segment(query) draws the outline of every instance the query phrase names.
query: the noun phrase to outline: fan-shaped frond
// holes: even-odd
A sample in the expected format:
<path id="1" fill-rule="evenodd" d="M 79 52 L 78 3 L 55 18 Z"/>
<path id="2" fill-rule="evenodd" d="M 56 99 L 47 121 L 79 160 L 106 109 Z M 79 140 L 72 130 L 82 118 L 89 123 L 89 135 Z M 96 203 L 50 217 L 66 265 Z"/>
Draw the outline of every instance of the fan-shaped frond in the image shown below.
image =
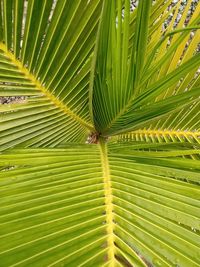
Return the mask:
<path id="1" fill-rule="evenodd" d="M 1 266 L 60 266 L 64 264 L 70 266 L 144 266 L 154 265 L 171 266 L 176 263 L 182 266 L 199 266 L 199 232 L 200 228 L 199 207 L 199 174 L 200 170 L 198 161 L 182 159 L 176 156 L 189 153 L 195 153 L 194 150 L 180 150 L 175 153 L 170 150 L 158 153 L 150 152 L 142 153 L 143 145 L 134 145 L 112 144 L 108 146 L 102 141 L 99 145 L 79 145 L 56 149 L 17 149 L 5 152 L 0 157 L 0 165 L 2 169 L 0 175 L 1 206 L 0 211 L 0 230 L 1 234 L 0 253 Z"/>
<path id="2" fill-rule="evenodd" d="M 11 153 L 5 153 L 0 160 L 2 166 L 2 159 L 5 165 L 9 168 L 14 165 L 16 168 L 1 172 L 1 226 L 0 261 L 2 266 L 25 266 L 30 265 L 35 266 L 39 265 L 48 266 L 60 265 L 64 263 L 73 266 L 78 266 L 81 262 L 83 266 L 89 266 L 93 261 L 102 263 L 107 251 L 106 244 L 107 235 L 106 231 L 104 203 L 104 187 L 102 179 L 102 171 L 100 157 L 97 146 L 76 146 L 75 148 L 46 150 L 16 150 Z"/>
<path id="3" fill-rule="evenodd" d="M 1 149 L 13 146 L 20 143 L 25 146 L 36 145 L 54 146 L 66 140 L 71 141 L 75 140 L 78 141 L 85 139 L 87 130 L 91 131 L 93 127 L 90 122 L 88 104 L 88 90 L 91 56 L 93 50 L 101 7 L 100 1 L 79 1 L 41 1 L 37 0 L 31 1 L 5 1 L 1 3 L 2 10 L 1 27 L 2 31 L 0 49 L 1 49 L 0 60 L 0 75 L 1 95 L 6 96 L 11 96 L 16 95 L 25 96 L 26 102 L 13 106 L 7 106 L 5 111 L 3 107 L 1 118 L 2 122 L 1 137 L 8 136 L 1 139 Z M 34 101 L 34 110 L 31 106 Z M 12 134 L 16 132 L 16 137 Z"/>
<path id="4" fill-rule="evenodd" d="M 184 28 L 187 11 L 191 3 L 188 2 L 183 12 L 183 15 L 176 28 L 172 28 L 173 20 L 171 23 L 172 30 L 162 31 L 164 14 L 162 14 L 168 6 L 168 1 L 164 4 L 158 3 L 151 7 L 151 1 L 140 1 L 137 12 L 137 16 L 129 14 L 129 1 L 127 0 L 124 6 L 124 19 L 120 11 L 115 16 L 115 10 L 120 10 L 119 3 L 115 5 L 110 3 L 110 7 L 105 8 L 104 15 L 110 22 L 106 25 L 102 25 L 101 36 L 99 43 L 99 50 L 97 55 L 96 70 L 94 77 L 93 104 L 94 104 L 94 119 L 96 127 L 101 134 L 107 136 L 129 131 L 142 126 L 140 124 L 149 125 L 153 120 L 163 118 L 164 122 L 167 116 L 172 116 L 176 113 L 186 110 L 190 106 L 199 104 L 199 95 L 198 84 L 195 77 L 198 69 L 200 56 L 196 52 L 199 41 L 198 35 L 199 31 L 199 2 L 190 20 Z M 177 16 L 176 7 L 174 9 L 173 18 Z M 190 96 L 196 93 L 196 95 L 192 100 Z M 105 52 L 106 56 L 102 57 L 103 50 Z M 104 103 L 99 106 L 99 102 Z"/>

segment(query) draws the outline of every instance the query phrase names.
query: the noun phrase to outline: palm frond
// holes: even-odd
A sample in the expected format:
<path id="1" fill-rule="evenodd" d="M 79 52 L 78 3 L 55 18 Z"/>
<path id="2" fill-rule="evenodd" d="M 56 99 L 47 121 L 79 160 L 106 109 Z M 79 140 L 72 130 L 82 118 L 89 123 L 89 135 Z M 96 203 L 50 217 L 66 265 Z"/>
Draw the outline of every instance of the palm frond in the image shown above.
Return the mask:
<path id="1" fill-rule="evenodd" d="M 47 146 L 52 145 L 54 146 L 65 140 L 72 141 L 78 141 L 86 139 L 87 131 L 95 131 L 89 118 L 88 97 L 88 90 L 91 59 L 91 55 L 93 51 L 98 23 L 101 10 L 101 5 L 100 1 L 79 1 L 73 2 L 65 0 L 64 2 L 56 1 L 41 1 L 36 0 L 28 2 L 22 1 L 3 1 L 2 6 L 2 27 L 3 33 L 0 46 L 1 51 L 0 60 L 0 68 L 1 95 L 6 96 L 11 96 L 15 95 L 26 96 L 27 102 L 14 107 L 16 112 L 11 115 L 13 107 L 9 105 L 7 109 L 1 116 L 3 128 L 1 128 L 2 136 L 8 136 L 20 127 L 21 134 L 16 137 L 7 138 L 7 140 L 1 139 L 1 149 L 13 146 L 20 143 L 27 146 L 32 145 L 40 146 L 42 141 Z M 28 109 L 29 102 L 35 102 L 35 107 L 32 111 Z M 38 119 L 48 118 L 43 125 Z M 76 137 L 73 133 L 77 132 Z M 48 135 L 49 140 L 45 139 Z M 18 106 L 21 111 L 19 113 Z"/>
<path id="2" fill-rule="evenodd" d="M 124 264 L 143 266 L 147 264 L 169 266 L 177 262 L 182 266 L 199 266 L 199 260 L 199 202 L 198 186 L 200 169 L 198 161 L 182 159 L 176 156 L 195 151 L 181 150 L 175 154 L 171 151 L 160 153 L 147 152 L 143 154 L 137 149 L 143 149 L 143 145 L 129 146 L 121 144 L 111 144 L 107 147 L 103 141 L 98 145 L 69 145 L 65 148 L 55 149 L 15 149 L 3 153 L 0 157 L 0 166 L 4 168 L 0 173 L 1 193 L 0 224 L 1 234 L 0 257 L 2 266 L 22 266 L 43 264 L 51 266 L 65 264 L 72 266 L 92 266 L 97 265 L 104 266 L 124 266 Z"/>
<path id="3" fill-rule="evenodd" d="M 52 266 L 108 266 L 135 266 L 142 267 L 165 266 L 200 267 L 199 245 L 200 241 L 200 196 L 199 192 L 200 176 L 200 148 L 199 99 L 200 77 L 198 72 L 200 55 L 197 51 L 199 43 L 199 2 L 189 21 L 187 16 L 192 0 L 188 1 L 183 10 L 181 20 L 177 20 L 181 5 L 181 0 L 170 9 L 171 0 L 161 1 L 139 1 L 139 7 L 130 12 L 130 1 L 70 0 L 31 0 L 1 0 L 0 5 L 0 96 L 21 96 L 20 100 L 0 106 L 1 121 L 0 136 L 0 193 L 1 197 L 0 214 L 0 263 L 1 267 Z M 165 30 L 166 18 L 169 24 Z"/>
<path id="4" fill-rule="evenodd" d="M 161 29 L 155 42 L 154 37 L 155 33 L 153 28 L 159 29 L 162 18 L 160 13 L 155 16 L 156 12 L 156 7 L 150 8 L 150 3 L 147 1 L 140 3 L 138 10 L 136 19 L 126 19 L 129 5 L 125 6 L 125 18 L 119 15 L 115 16 L 116 5 L 108 8 L 106 17 L 111 19 L 106 31 L 106 25 L 102 26 L 102 38 L 104 41 L 104 46 L 100 44 L 99 53 L 99 59 L 96 64 L 96 74 L 94 84 L 94 116 L 97 130 L 105 136 L 113 135 L 122 132 L 126 132 L 134 129 L 140 127 L 135 119 L 135 114 L 143 110 L 148 109 L 147 105 L 154 103 L 158 106 L 163 104 L 163 100 L 172 102 L 177 100 L 177 105 L 169 107 L 156 115 L 160 118 L 161 114 L 164 119 L 168 116 L 170 111 L 173 115 L 178 108 L 184 108 L 181 103 L 181 98 L 184 97 L 188 102 L 188 106 L 197 103 L 199 94 L 196 90 L 196 98 L 191 104 L 189 94 L 184 94 L 187 90 L 193 93 L 196 86 L 194 76 L 199 66 L 199 54 L 195 53 L 198 43 L 198 31 L 199 27 L 198 6 L 186 28 L 182 28 L 183 18 L 179 23 L 177 28 L 165 34 Z M 140 45 L 137 50 L 134 45 L 131 47 L 127 44 L 131 38 L 133 44 L 137 45 L 140 40 L 140 36 L 136 33 L 141 31 L 145 33 L 145 40 L 141 39 L 144 46 Z M 143 61 L 141 67 L 134 67 L 134 58 L 138 58 Z M 148 125 L 150 118 L 147 116 L 148 110 L 144 117 L 144 124 Z M 106 52 L 106 57 L 102 58 L 100 50 L 105 51 L 113 51 L 110 53 Z M 194 37 L 191 42 L 187 42 L 192 30 Z M 147 18 L 142 20 L 145 24 L 140 26 L 140 15 Z M 126 54 L 126 64 L 122 64 L 123 54 Z M 189 6 L 189 2 L 185 9 L 183 19 Z M 139 75 L 134 74 L 134 68 L 140 73 Z M 167 4 L 162 6 L 162 12 L 167 6 Z M 147 58 L 141 56 L 143 53 L 148 55 Z M 126 71 L 122 71 L 125 65 L 126 65 Z M 171 59 L 174 63 L 169 66 Z M 104 105 L 99 105 L 100 101 Z M 126 41 L 122 42 L 123 37 Z M 153 118 L 156 119 L 155 113 Z M 121 76 L 125 74 L 125 78 Z M 97 116 L 101 113 L 101 117 Z M 180 105 L 178 102 L 180 98 Z"/>
<path id="5" fill-rule="evenodd" d="M 104 8 L 104 24 L 101 25 L 99 46 L 97 57 L 96 68 L 94 78 L 93 100 L 94 110 L 93 109 L 94 116 L 94 120 L 97 129 L 101 132 L 112 118 L 122 109 L 132 93 L 131 84 L 138 83 L 139 77 L 144 64 L 144 58 L 141 60 L 141 55 L 145 54 L 145 48 L 147 44 L 148 29 L 148 25 L 150 9 L 150 1 L 141 2 L 139 7 L 138 14 L 133 26 L 136 27 L 136 34 L 134 38 L 135 46 L 131 48 L 131 54 L 129 51 L 129 39 L 131 36 L 130 26 L 132 23 L 130 15 L 130 1 L 126 0 L 123 6 L 122 1 L 108 3 Z M 122 14 L 122 5 L 124 8 L 124 20 Z M 98 118 L 98 113 L 102 114 L 101 118 Z M 99 106 L 99 101 L 103 104 Z M 137 64 L 139 68 L 135 68 Z M 141 64 L 140 69 L 139 64 Z"/>
<path id="6" fill-rule="evenodd" d="M 2 198 L 1 221 L 1 241 L 0 250 L 1 266 L 7 266 L 15 265 L 18 266 L 37 265 L 52 266 L 56 264 L 73 264 L 70 266 L 76 266 L 80 263 L 95 261 L 102 261 L 107 251 L 105 244 L 107 238 L 104 209 L 104 195 L 100 155 L 96 146 L 80 146 L 70 147 L 67 149 L 49 149 L 41 150 L 37 149 L 15 150 L 10 153 L 6 153 L 2 156 L 0 165 L 4 164 L 10 168 L 12 164 L 17 167 L 12 170 L 6 170 L 1 173 L 1 193 Z"/>

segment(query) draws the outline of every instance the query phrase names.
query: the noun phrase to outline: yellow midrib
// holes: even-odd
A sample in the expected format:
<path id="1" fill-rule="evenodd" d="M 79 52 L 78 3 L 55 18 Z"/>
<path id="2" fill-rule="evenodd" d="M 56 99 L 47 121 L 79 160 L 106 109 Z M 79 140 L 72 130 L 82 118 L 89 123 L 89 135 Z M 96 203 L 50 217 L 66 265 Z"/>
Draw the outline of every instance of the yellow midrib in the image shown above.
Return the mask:
<path id="1" fill-rule="evenodd" d="M 193 131 L 195 132 L 189 131 L 182 131 L 166 130 L 146 130 L 142 129 L 144 130 L 139 130 L 133 131 L 129 133 L 126 134 L 140 134 L 157 135 L 166 135 L 179 136 L 183 136 L 187 138 L 187 137 L 191 136 L 195 138 L 199 136 L 200 136 L 200 132 L 198 131 Z"/>
<path id="2" fill-rule="evenodd" d="M 2 50 L 8 58 L 12 61 L 14 65 L 18 67 L 19 71 L 24 74 L 26 78 L 30 80 L 33 84 L 39 90 L 53 103 L 64 112 L 64 113 L 72 118 L 88 129 L 92 131 L 94 131 L 94 127 L 90 124 L 84 120 L 75 113 L 70 109 L 62 102 L 56 98 L 53 94 L 51 94 L 49 90 L 42 85 L 39 80 L 37 80 L 35 76 L 32 74 L 30 72 L 27 68 L 23 66 L 23 65 L 20 61 L 16 59 L 13 53 L 11 53 L 3 43 L 0 43 L 0 50 Z"/>
<path id="3" fill-rule="evenodd" d="M 107 228 L 107 233 L 108 237 L 107 239 L 108 251 L 108 255 L 109 267 L 114 267 L 115 263 L 115 250 L 114 239 L 114 235 L 113 210 L 113 202 L 112 204 L 113 199 L 112 195 L 111 178 L 110 174 L 108 157 L 107 146 L 103 140 L 100 141 L 100 145 L 101 159 L 103 172 L 104 180 L 105 203 L 106 220 Z"/>
<path id="4" fill-rule="evenodd" d="M 128 136 L 135 135 L 140 135 L 157 136 L 164 136 L 168 135 L 172 137 L 180 137 L 178 138 L 184 137 L 188 140 L 189 137 L 191 137 L 195 139 L 199 144 L 200 142 L 200 132 L 198 131 L 183 131 L 165 130 L 150 130 L 140 129 L 142 130 L 138 130 L 130 132 L 124 135 Z M 190 143 L 190 140 L 189 141 Z"/>

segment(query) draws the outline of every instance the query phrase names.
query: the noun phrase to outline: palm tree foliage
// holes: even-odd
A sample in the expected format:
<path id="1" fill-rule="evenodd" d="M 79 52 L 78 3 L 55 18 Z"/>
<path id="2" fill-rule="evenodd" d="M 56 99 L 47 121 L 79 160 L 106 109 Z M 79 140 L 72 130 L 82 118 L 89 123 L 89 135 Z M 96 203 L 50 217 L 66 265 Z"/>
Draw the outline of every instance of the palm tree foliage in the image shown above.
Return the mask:
<path id="1" fill-rule="evenodd" d="M 0 106 L 1 117 L 0 138 L 0 193 L 1 197 L 0 214 L 0 263 L 1 267 L 16 266 L 174 266 L 196 267 L 200 266 L 200 211 L 200 193 L 199 188 L 200 166 L 199 162 L 200 144 L 200 126 L 199 113 L 200 81 L 197 72 L 200 60 L 200 54 L 195 52 L 199 42 L 199 3 L 185 28 L 184 24 L 191 1 L 187 3 L 177 27 L 173 27 L 181 1 L 169 11 L 168 7 L 171 1 L 140 1 L 137 9 L 130 13 L 130 0 L 103 1 L 99 0 L 56 0 L 2 0 L 0 7 L 0 96 L 25 96 L 23 101 Z M 171 12 L 173 16 L 166 30 L 162 31 L 162 25 Z"/>

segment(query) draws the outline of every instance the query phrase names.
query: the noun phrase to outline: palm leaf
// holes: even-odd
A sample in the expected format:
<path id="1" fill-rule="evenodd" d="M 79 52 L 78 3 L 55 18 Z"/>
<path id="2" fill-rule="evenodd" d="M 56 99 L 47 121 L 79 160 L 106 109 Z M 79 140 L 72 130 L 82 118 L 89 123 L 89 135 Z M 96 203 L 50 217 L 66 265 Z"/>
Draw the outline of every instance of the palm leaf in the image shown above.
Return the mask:
<path id="1" fill-rule="evenodd" d="M 56 149 L 16 149 L 11 152 L 7 151 L 0 158 L 0 165 L 7 169 L 1 172 L 1 206 L 0 211 L 1 235 L 0 256 L 2 266 L 25 266 L 30 265 L 59 266 L 63 264 L 71 266 L 103 266 L 107 262 L 116 266 L 132 265 L 143 266 L 147 264 L 170 266 L 177 264 L 184 266 L 199 266 L 199 236 L 198 232 L 200 228 L 198 183 L 195 177 L 199 176 L 199 164 L 192 161 L 187 159 L 189 167 L 193 163 L 193 170 L 189 172 L 181 168 L 182 164 L 186 168 L 187 162 L 183 159 L 174 157 L 183 154 L 183 150 L 173 156 L 173 152 L 154 153 L 150 152 L 144 153 L 135 151 L 134 146 L 128 147 L 120 144 L 120 154 L 118 153 L 119 145 L 108 145 L 102 143 L 98 145 L 79 145 Z M 188 183 L 186 179 L 189 175 L 195 183 Z M 161 166 L 159 173 L 155 169 Z"/>
<path id="2" fill-rule="evenodd" d="M 148 0 L 140 3 L 137 13 L 137 18 L 134 23 L 128 19 L 123 20 L 118 14 L 117 19 L 117 24 L 115 23 L 116 19 L 114 11 L 117 7 L 114 6 L 107 8 L 105 17 L 110 18 L 110 23 L 105 31 L 106 26 L 102 24 L 102 35 L 100 39 L 105 43 L 99 43 L 99 60 L 97 55 L 96 71 L 96 75 L 94 79 L 94 87 L 93 96 L 95 125 L 99 132 L 105 136 L 112 135 L 122 132 L 126 132 L 138 127 L 134 120 L 136 112 L 140 109 L 145 109 L 147 104 L 169 97 L 172 99 L 181 93 L 184 93 L 185 87 L 188 90 L 195 88 L 194 77 L 199 65 L 199 54 L 193 55 L 197 45 L 198 40 L 192 42 L 185 48 L 186 43 L 191 30 L 199 29 L 198 7 L 195 11 L 189 23 L 185 29 L 177 28 L 176 30 L 167 33 L 166 37 L 163 37 L 164 33 L 160 30 L 160 41 L 152 43 L 154 32 L 147 28 L 153 25 L 155 20 L 160 20 L 159 17 L 155 17 L 155 9 L 149 7 Z M 173 37 L 169 46 L 163 51 L 160 46 L 172 37 Z M 131 48 L 124 44 L 128 43 L 131 37 L 134 44 Z M 103 62 L 102 51 L 112 50 L 111 54 L 107 52 Z M 120 58 L 123 59 L 123 54 L 126 54 L 126 59 L 124 63 L 116 59 Z M 169 63 L 175 57 L 174 63 L 170 68 Z M 140 25 L 140 20 L 143 16 L 147 18 L 141 20 L 145 23 Z M 126 18 L 126 12 L 130 12 L 125 5 L 125 18 Z M 121 38 L 126 38 L 126 42 L 122 44 Z M 141 60 L 141 64 L 136 62 L 136 57 Z M 149 120 L 144 115 L 145 125 Z M 136 33 L 145 32 L 144 37 Z M 159 23 L 155 22 L 157 29 L 159 31 Z M 146 52 L 150 57 L 144 60 Z M 132 38 L 131 26 L 135 33 Z M 166 114 L 169 116 L 168 112 L 163 112 L 163 118 Z M 144 44 L 136 47 L 138 42 Z M 135 73 L 136 68 L 140 74 Z M 198 35 L 198 30 L 194 35 Z M 181 104 L 177 106 L 181 109 Z M 99 105 L 100 100 L 103 104 Z M 126 67 L 126 71 L 122 70 Z M 173 114 L 175 110 L 172 108 Z M 103 115 L 98 116 L 99 113 Z"/>
<path id="3" fill-rule="evenodd" d="M 6 96 L 20 95 L 26 97 L 27 101 L 18 105 L 8 107 L 6 111 L 2 110 L 1 150 L 19 144 L 26 146 L 30 146 L 34 145 L 39 146 L 54 146 L 61 142 L 72 141 L 83 141 L 93 128 L 89 118 L 88 99 L 88 89 L 91 55 L 94 45 L 96 31 L 98 24 L 98 19 L 101 9 L 100 1 L 79 1 L 75 3 L 66 0 L 62 4 L 59 0 L 55 6 L 54 1 L 38 1 L 16 1 L 16 3 L 9 1 L 3 1 L 3 17 L 2 22 L 3 34 L 0 46 L 1 53 L 0 58 L 0 63 L 1 67 L 0 72 L 1 95 Z M 36 107 L 31 109 L 32 101 Z M 19 134 L 13 137 L 13 132 L 17 132 Z M 15 24 L 12 24 L 12 18 L 15 18 Z M 15 114 L 11 113 L 14 107 Z M 34 43 L 31 37 L 34 36 Z M 84 17 L 83 21 L 80 17 Z M 39 19 L 36 20 L 37 15 Z M 48 143 L 46 137 L 48 137 Z"/>
<path id="4" fill-rule="evenodd" d="M 1 117 L 0 140 L 0 193 L 1 197 L 0 216 L 0 263 L 1 267 L 16 266 L 136 266 L 140 267 L 167 266 L 199 267 L 200 263 L 199 244 L 200 218 L 199 214 L 200 202 L 199 192 L 200 174 L 199 157 L 200 153 L 199 104 L 199 55 L 196 50 L 199 43 L 199 2 L 186 26 L 185 21 L 192 0 L 187 2 L 180 21 L 174 26 L 181 4 L 180 0 L 172 9 L 168 8 L 171 1 L 139 1 L 139 7 L 130 12 L 130 0 L 105 1 L 95 0 L 60 1 L 48 0 L 14 1 L 2 0 L 0 4 L 0 96 L 21 96 L 20 100 L 0 106 Z M 172 12 L 172 17 L 167 28 L 163 29 L 164 22 Z"/>

